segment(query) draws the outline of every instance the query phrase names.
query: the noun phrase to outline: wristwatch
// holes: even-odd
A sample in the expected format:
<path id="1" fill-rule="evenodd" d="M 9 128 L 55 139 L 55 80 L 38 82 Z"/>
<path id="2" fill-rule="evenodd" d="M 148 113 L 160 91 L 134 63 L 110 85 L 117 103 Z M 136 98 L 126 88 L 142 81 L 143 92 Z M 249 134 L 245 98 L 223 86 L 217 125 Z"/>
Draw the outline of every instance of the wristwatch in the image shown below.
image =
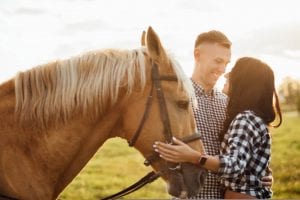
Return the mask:
<path id="1" fill-rule="evenodd" d="M 200 157 L 198 162 L 199 166 L 204 166 L 208 158 L 206 154 L 202 154 L 204 155 L 200 155 L 202 156 Z"/>

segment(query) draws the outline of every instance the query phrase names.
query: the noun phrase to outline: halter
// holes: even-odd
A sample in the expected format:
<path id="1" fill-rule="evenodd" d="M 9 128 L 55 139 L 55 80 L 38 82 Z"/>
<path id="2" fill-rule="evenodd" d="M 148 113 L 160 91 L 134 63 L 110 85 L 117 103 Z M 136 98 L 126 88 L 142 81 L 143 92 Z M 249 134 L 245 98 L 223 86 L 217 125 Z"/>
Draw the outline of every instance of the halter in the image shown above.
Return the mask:
<path id="1" fill-rule="evenodd" d="M 172 141 L 172 134 L 169 117 L 167 110 L 166 104 L 163 91 L 161 87 L 161 82 L 162 80 L 169 81 L 177 81 L 177 77 L 175 76 L 160 76 L 159 74 L 158 67 L 156 63 L 152 63 L 152 84 L 148 97 L 146 104 L 145 111 L 140 123 L 132 139 L 128 142 L 130 147 L 134 146 L 134 145 L 138 138 L 140 134 L 146 120 L 148 118 L 150 109 L 152 105 L 153 98 L 152 94 L 153 92 L 153 88 L 155 87 L 158 100 L 159 104 L 161 118 L 164 126 L 164 132 L 163 132 L 167 143 L 171 143 Z"/>
<path id="2" fill-rule="evenodd" d="M 173 135 L 172 132 L 168 113 L 165 99 L 163 91 L 161 85 L 161 81 L 178 81 L 177 76 L 160 76 L 157 64 L 152 62 L 152 84 L 145 107 L 144 114 L 135 132 L 133 137 L 128 141 L 129 146 L 134 146 L 149 115 L 149 112 L 152 105 L 153 99 L 153 90 L 155 87 L 157 99 L 159 103 L 160 113 L 161 118 L 164 128 L 163 134 L 167 143 L 171 144 L 173 143 L 172 139 Z M 148 183 L 152 182 L 158 178 L 165 172 L 163 171 L 156 172 L 152 171 L 145 176 L 137 182 L 121 191 L 117 193 L 107 197 L 103 198 L 102 200 L 114 199 L 118 199 L 121 197 L 131 193 L 139 189 Z M 188 143 L 201 138 L 201 134 L 196 133 L 180 139 L 184 142 Z M 147 157 L 144 163 L 147 166 L 156 161 L 160 158 L 158 153 L 154 152 L 151 156 Z M 168 170 L 175 171 L 180 170 L 180 163 L 174 167 L 168 166 Z"/>

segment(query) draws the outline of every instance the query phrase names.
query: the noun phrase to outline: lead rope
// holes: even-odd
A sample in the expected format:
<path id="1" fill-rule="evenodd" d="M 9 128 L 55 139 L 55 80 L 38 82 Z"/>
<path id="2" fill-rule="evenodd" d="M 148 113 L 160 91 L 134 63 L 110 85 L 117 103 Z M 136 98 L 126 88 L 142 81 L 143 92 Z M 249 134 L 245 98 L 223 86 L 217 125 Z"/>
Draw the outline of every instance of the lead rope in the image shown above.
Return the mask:
<path id="1" fill-rule="evenodd" d="M 150 172 L 145 176 L 142 178 L 137 182 L 128 187 L 117 193 L 101 199 L 102 200 L 111 200 L 118 199 L 135 191 L 139 189 L 147 184 L 152 182 L 156 180 L 156 179 L 160 177 L 160 173 L 157 173 L 153 171 L 151 172 Z"/>
<path id="2" fill-rule="evenodd" d="M 15 198 L 4 195 L 0 194 L 0 200 L 18 200 Z"/>

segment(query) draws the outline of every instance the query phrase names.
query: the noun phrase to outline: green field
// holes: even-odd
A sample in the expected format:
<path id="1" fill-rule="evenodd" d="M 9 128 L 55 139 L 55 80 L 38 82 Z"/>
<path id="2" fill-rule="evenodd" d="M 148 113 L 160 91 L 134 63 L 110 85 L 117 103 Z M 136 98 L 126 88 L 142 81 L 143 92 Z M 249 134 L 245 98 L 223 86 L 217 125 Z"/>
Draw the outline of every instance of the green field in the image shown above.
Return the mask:
<path id="1" fill-rule="evenodd" d="M 65 200 L 88 200 L 99 199 L 119 191 L 138 180 L 144 175 L 151 170 L 150 167 L 145 167 L 143 164 L 144 159 L 137 151 L 128 147 L 126 141 L 116 138 L 106 142 L 82 171 L 64 191 L 58 199 Z M 273 170 L 274 182 L 273 190 L 274 194 L 273 198 L 278 199 L 300 199 L 300 117 L 293 115 L 286 115 L 282 126 L 277 129 L 271 130 L 273 143 L 272 150 L 272 159 L 271 166 Z M 160 178 L 158 180 L 148 185 L 136 192 L 125 197 L 127 199 L 147 199 L 170 198 L 166 191 L 165 183 Z"/>
<path id="2" fill-rule="evenodd" d="M 293 113 L 293 115 L 289 116 L 290 115 L 284 116 L 284 120 L 282 125 L 280 128 L 272 130 L 272 156 L 271 167 L 273 171 L 274 181 L 273 192 L 274 190 L 274 198 L 295 199 L 300 199 L 300 117 Z"/>

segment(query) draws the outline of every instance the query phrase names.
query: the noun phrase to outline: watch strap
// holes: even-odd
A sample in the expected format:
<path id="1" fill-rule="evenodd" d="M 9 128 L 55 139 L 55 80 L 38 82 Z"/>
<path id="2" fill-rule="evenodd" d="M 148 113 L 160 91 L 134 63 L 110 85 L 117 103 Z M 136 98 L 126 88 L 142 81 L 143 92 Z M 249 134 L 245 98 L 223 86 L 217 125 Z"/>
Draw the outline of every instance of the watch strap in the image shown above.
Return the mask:
<path id="1" fill-rule="evenodd" d="M 200 156 L 202 157 L 199 158 L 199 163 L 198 161 L 199 166 L 204 166 L 207 160 L 207 156 L 204 154 Z"/>

